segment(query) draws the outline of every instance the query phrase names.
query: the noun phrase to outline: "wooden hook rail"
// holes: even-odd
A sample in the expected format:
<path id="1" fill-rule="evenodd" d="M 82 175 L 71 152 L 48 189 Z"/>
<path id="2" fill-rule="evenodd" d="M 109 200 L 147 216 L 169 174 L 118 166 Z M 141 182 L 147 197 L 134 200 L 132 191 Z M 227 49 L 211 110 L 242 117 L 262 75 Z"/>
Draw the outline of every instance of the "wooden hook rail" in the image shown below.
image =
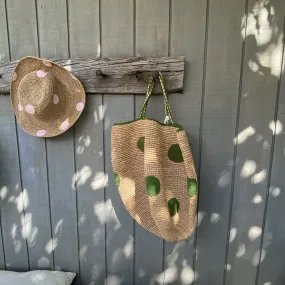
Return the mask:
<path id="1" fill-rule="evenodd" d="M 157 77 L 160 70 L 165 77 L 168 93 L 179 92 L 183 91 L 184 66 L 185 58 L 181 56 L 179 57 L 168 57 L 146 58 L 135 57 L 125 58 L 108 58 L 88 59 L 84 58 L 74 59 L 51 59 L 55 62 L 73 73 L 82 83 L 85 89 L 86 93 L 97 94 L 95 93 L 122 94 L 145 94 L 148 80 L 150 75 Z M 0 63 L 0 94 L 10 93 L 10 83 L 17 61 L 5 62 Z M 159 84 L 155 85 L 154 94 L 161 94 L 161 89 Z"/>

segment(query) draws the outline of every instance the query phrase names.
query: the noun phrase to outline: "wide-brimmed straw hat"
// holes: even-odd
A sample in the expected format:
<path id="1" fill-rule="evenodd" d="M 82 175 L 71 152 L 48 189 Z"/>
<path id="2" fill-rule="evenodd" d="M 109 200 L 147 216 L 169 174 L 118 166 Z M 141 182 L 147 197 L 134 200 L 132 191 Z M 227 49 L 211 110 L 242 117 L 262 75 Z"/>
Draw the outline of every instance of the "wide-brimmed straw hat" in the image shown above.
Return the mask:
<path id="1" fill-rule="evenodd" d="M 33 136 L 44 137 L 51 137 L 56 136 L 64 132 L 74 124 L 79 117 L 84 108 L 86 97 L 84 89 L 79 80 L 71 73 L 62 67 L 48 60 L 34 57 L 25 57 L 19 61 L 12 76 L 11 87 L 11 101 L 18 122 L 22 129 Z"/>

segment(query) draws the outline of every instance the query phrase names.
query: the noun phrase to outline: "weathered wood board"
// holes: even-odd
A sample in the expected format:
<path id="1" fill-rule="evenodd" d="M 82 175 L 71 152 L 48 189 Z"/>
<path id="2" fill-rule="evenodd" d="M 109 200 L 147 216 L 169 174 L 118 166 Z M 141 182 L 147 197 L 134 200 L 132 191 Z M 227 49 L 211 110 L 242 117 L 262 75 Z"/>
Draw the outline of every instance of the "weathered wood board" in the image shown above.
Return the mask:
<path id="1" fill-rule="evenodd" d="M 157 76 L 156 72 L 159 71 L 163 72 L 167 85 L 167 91 L 170 93 L 184 90 L 183 89 L 184 65 L 185 58 L 182 56 L 177 57 L 172 57 L 142 58 L 138 57 L 120 58 L 108 58 L 86 59 L 88 58 L 52 60 L 73 73 L 82 83 L 87 93 L 136 94 L 145 94 L 147 82 L 150 75 Z M 9 93 L 10 83 L 13 71 L 18 62 L 2 62 L 0 65 L 0 93 Z M 153 90 L 153 94 L 161 94 L 161 89 L 158 83 Z M 49 50 L 47 54 L 51 54 Z"/>

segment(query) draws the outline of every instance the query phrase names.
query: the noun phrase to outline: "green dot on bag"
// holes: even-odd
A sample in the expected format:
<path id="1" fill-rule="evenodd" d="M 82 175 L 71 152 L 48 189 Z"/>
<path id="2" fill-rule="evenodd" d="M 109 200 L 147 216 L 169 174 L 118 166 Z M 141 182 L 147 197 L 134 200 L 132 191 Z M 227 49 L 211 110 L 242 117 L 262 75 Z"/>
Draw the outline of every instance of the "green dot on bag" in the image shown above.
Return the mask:
<path id="1" fill-rule="evenodd" d="M 174 144 L 172 145 L 171 145 L 168 151 L 168 157 L 171 161 L 176 162 L 183 162 L 183 157 L 182 152 L 179 145 L 178 144 Z"/>
<path id="2" fill-rule="evenodd" d="M 114 173 L 115 183 L 118 188 L 120 184 L 120 176 L 116 173 Z"/>
<path id="3" fill-rule="evenodd" d="M 147 176 L 146 178 L 145 176 L 145 181 L 146 191 L 148 195 L 152 197 L 158 195 L 160 191 L 160 182 L 158 178 L 154 176 Z"/>
<path id="4" fill-rule="evenodd" d="M 144 147 L 145 137 L 140 137 L 137 143 L 138 148 L 143 152 L 144 152 Z"/>
<path id="5" fill-rule="evenodd" d="M 171 198 L 173 199 L 168 200 L 168 207 L 171 218 L 172 217 L 179 211 L 179 203 L 177 199 L 175 198 Z"/>
<path id="6" fill-rule="evenodd" d="M 188 192 L 188 196 L 191 197 L 195 196 L 198 191 L 198 187 L 196 179 L 190 179 L 188 176 L 187 179 L 187 184 Z"/>

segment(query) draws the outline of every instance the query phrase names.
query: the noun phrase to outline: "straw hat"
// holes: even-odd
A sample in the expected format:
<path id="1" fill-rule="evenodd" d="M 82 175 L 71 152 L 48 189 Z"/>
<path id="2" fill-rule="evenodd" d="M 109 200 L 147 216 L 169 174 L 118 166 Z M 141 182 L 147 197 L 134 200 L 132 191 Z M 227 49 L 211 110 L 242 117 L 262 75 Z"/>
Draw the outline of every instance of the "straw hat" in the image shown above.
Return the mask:
<path id="1" fill-rule="evenodd" d="M 11 101 L 18 122 L 22 129 L 33 136 L 44 137 L 51 137 L 56 136 L 64 132 L 74 124 L 79 117 L 84 108 L 86 98 L 84 88 L 78 79 L 67 70 L 52 62 L 47 60 L 33 57 L 25 57 L 19 61 L 13 74 L 11 85 Z"/>

